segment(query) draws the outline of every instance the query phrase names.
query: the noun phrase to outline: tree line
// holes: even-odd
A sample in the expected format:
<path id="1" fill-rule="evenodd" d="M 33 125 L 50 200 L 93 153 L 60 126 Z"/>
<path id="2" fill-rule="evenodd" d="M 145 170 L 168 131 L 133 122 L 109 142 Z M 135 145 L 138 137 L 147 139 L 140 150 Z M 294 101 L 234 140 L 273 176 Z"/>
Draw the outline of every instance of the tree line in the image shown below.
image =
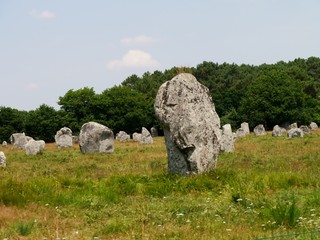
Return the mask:
<path id="1" fill-rule="evenodd" d="M 257 66 L 244 64 L 240 65 L 225 63 L 221 64 L 205 61 L 195 67 L 176 67 L 163 71 L 146 72 L 141 76 L 131 75 L 119 85 L 105 90 L 101 93 L 97 93 L 91 88 L 87 87 L 76 90 L 71 89 L 58 99 L 59 110 L 44 104 L 40 105 L 37 109 L 29 111 L 22 111 L 4 106 L 0 107 L 0 141 L 8 140 L 13 132 L 23 132 L 36 139 L 42 139 L 48 142 L 54 141 L 54 136 L 57 130 L 64 126 L 70 127 L 74 134 L 78 134 L 82 125 L 89 121 L 96 121 L 109 127 L 116 133 L 123 130 L 129 133 L 140 132 L 143 126 L 149 129 L 153 126 L 160 128 L 159 124 L 154 115 L 153 106 L 156 94 L 161 84 L 182 72 L 187 72 L 192 74 L 203 84 L 209 88 L 214 103 L 222 124 L 230 123 L 234 129 L 238 128 L 243 121 L 249 122 L 250 128 L 262 123 L 267 129 L 271 129 L 275 124 L 284 125 L 295 122 L 299 124 L 308 124 L 312 121 L 320 124 L 320 58 L 312 57 L 306 59 L 299 58 L 288 62 L 281 61 L 274 64 L 264 64 Z"/>

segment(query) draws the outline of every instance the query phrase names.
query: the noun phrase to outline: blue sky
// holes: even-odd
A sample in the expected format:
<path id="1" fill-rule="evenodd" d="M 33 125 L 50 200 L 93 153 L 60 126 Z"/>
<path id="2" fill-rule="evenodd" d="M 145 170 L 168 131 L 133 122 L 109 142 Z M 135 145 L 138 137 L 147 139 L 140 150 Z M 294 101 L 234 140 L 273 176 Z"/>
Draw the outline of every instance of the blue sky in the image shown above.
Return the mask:
<path id="1" fill-rule="evenodd" d="M 57 100 L 71 89 L 75 90 L 85 87 L 93 87 L 96 93 L 119 84 L 132 74 L 142 75 L 146 71 L 163 70 L 178 66 L 196 66 L 204 61 L 259 65 L 263 63 L 275 63 L 282 60 L 286 61 L 313 56 L 320 57 L 320 0 L 196 0 L 166 0 L 156 1 L 138 0 L 134 1 L 124 0 L 93 0 L 89 1 L 77 0 L 0 0 L 0 72 L 1 94 L 0 106 L 10 107 L 22 110 L 34 110 L 44 103 L 58 109 Z"/>

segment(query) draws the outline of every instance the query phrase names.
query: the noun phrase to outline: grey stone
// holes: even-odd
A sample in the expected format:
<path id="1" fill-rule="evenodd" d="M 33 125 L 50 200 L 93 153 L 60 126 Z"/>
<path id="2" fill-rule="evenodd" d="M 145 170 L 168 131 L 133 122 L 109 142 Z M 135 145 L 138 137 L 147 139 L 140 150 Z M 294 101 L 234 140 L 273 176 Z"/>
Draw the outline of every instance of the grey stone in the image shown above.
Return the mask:
<path id="1" fill-rule="evenodd" d="M 298 128 L 298 127 L 297 123 L 293 123 L 288 126 L 288 130 Z"/>
<path id="2" fill-rule="evenodd" d="M 36 142 L 38 143 L 40 151 L 44 150 L 45 146 L 45 141 L 43 140 L 37 140 Z"/>
<path id="3" fill-rule="evenodd" d="M 6 157 L 4 153 L 5 152 L 0 151 L 0 167 L 1 167 L 5 168 L 6 166 Z"/>
<path id="4" fill-rule="evenodd" d="M 310 125 L 310 129 L 313 130 L 317 130 L 318 128 L 318 127 L 317 123 L 313 122 L 311 122 Z"/>
<path id="5" fill-rule="evenodd" d="M 116 135 L 116 139 L 121 142 L 125 142 L 130 141 L 130 135 L 128 134 L 124 131 L 118 131 L 120 132 Z"/>
<path id="6" fill-rule="evenodd" d="M 299 128 L 303 131 L 304 134 L 309 134 L 311 131 L 309 127 L 305 125 L 301 125 Z"/>
<path id="7" fill-rule="evenodd" d="M 286 130 L 278 125 L 276 125 L 273 127 L 272 136 L 275 136 L 276 137 L 285 135 L 286 131 Z"/>
<path id="8" fill-rule="evenodd" d="M 11 135 L 10 140 L 13 145 L 13 148 L 16 149 L 24 149 L 25 146 L 27 142 L 27 136 L 26 138 L 25 133 L 15 133 Z"/>
<path id="9" fill-rule="evenodd" d="M 222 133 L 220 143 L 220 150 L 223 152 L 234 152 L 234 143 L 236 139 L 234 136 L 233 132 L 232 134 L 232 129 L 230 124 L 226 124 L 222 126 Z"/>
<path id="10" fill-rule="evenodd" d="M 236 137 L 244 137 L 249 134 L 250 134 L 249 124 L 247 122 L 243 122 L 242 124 L 241 122 L 241 125 L 239 129 L 238 128 L 235 134 L 236 134 Z"/>
<path id="11" fill-rule="evenodd" d="M 158 136 L 158 132 L 157 128 L 153 127 L 150 129 L 151 136 L 153 137 L 157 137 Z"/>
<path id="12" fill-rule="evenodd" d="M 70 128 L 64 127 L 57 131 L 57 132 L 55 136 L 55 141 L 58 148 L 66 148 L 71 147 L 73 146 L 72 135 L 72 130 Z"/>
<path id="13" fill-rule="evenodd" d="M 263 125 L 261 124 L 260 124 L 256 126 L 253 131 L 255 132 L 253 133 L 257 136 L 261 136 L 266 135 L 265 129 Z"/>
<path id="14" fill-rule="evenodd" d="M 35 155 L 39 153 L 40 151 L 40 146 L 38 142 L 34 140 L 30 140 L 30 142 L 29 140 L 25 146 L 25 151 L 27 155 Z"/>
<path id="15" fill-rule="evenodd" d="M 220 127 L 220 120 L 215 110 L 208 88 L 198 82 L 194 76 L 186 73 L 182 73 L 161 85 L 156 96 L 155 107 L 155 111 L 156 115 L 163 127 L 168 157 L 168 171 L 174 173 L 178 173 L 183 175 L 206 172 L 216 167 L 216 163 L 220 149 L 220 140 L 221 136 Z"/>
<path id="16" fill-rule="evenodd" d="M 236 133 L 235 133 L 237 138 L 241 138 L 246 136 L 246 133 L 244 129 L 240 128 L 238 129 L 237 129 Z"/>
<path id="17" fill-rule="evenodd" d="M 140 143 L 145 144 L 151 144 L 153 143 L 153 139 L 150 132 L 144 127 L 142 127 L 141 138 Z"/>
<path id="18" fill-rule="evenodd" d="M 240 128 L 242 128 L 244 132 L 245 136 L 246 135 L 250 134 L 249 125 L 247 122 L 243 122 L 243 124 L 242 122 Z"/>
<path id="19" fill-rule="evenodd" d="M 7 142 L 5 141 L 2 142 L 2 147 L 7 147 Z"/>
<path id="20" fill-rule="evenodd" d="M 291 138 L 299 137 L 303 137 L 304 135 L 303 131 L 299 128 L 293 128 L 289 130 L 288 133 L 288 137 Z"/>
<path id="21" fill-rule="evenodd" d="M 133 141 L 138 142 L 142 141 L 141 140 L 141 133 L 135 133 L 137 132 L 133 133 L 132 137 Z"/>
<path id="22" fill-rule="evenodd" d="M 111 129 L 101 124 L 94 122 L 90 122 L 83 124 L 80 131 L 79 140 L 80 149 L 82 153 L 113 153 L 114 149 L 114 135 Z"/>
<path id="23" fill-rule="evenodd" d="M 26 136 L 26 138 L 27 142 L 31 140 L 35 140 L 31 137 L 29 136 Z"/>

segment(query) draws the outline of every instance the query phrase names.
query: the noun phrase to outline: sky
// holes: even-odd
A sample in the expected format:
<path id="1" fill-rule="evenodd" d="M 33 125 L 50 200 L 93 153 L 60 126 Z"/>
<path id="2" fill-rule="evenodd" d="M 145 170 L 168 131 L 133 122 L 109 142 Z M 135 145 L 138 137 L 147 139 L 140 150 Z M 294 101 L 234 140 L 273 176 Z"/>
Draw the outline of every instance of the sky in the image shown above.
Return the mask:
<path id="1" fill-rule="evenodd" d="M 126 78 L 134 74 L 141 76 L 144 72 L 162 71 L 175 67 L 195 67 L 204 61 L 209 61 L 221 64 L 225 62 L 229 63 L 259 65 L 265 63 L 271 64 L 280 61 L 291 61 L 298 58 L 320 57 L 320 0 L 165 0 L 158 1 L 136 0 L 93 0 L 89 1 L 79 0 L 0 0 L 0 106 L 29 111 L 34 110 L 43 104 L 59 109 L 58 100 L 70 90 L 76 90 L 86 87 L 93 88 L 97 94 L 116 85 L 120 85 Z"/>

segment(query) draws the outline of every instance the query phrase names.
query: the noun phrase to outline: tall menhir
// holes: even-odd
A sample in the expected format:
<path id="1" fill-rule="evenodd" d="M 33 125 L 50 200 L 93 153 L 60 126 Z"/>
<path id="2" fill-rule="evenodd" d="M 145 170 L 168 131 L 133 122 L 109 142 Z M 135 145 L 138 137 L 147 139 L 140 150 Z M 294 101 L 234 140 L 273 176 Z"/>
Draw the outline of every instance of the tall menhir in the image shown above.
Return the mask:
<path id="1" fill-rule="evenodd" d="M 221 134 L 220 129 L 220 120 L 215 110 L 208 88 L 198 82 L 192 74 L 183 73 L 176 76 L 172 79 L 162 84 L 158 91 L 154 107 L 156 115 L 160 122 L 163 128 L 168 156 L 168 171 L 172 173 L 178 173 L 183 175 L 203 173 L 215 168 L 219 152 L 219 142 Z"/>

